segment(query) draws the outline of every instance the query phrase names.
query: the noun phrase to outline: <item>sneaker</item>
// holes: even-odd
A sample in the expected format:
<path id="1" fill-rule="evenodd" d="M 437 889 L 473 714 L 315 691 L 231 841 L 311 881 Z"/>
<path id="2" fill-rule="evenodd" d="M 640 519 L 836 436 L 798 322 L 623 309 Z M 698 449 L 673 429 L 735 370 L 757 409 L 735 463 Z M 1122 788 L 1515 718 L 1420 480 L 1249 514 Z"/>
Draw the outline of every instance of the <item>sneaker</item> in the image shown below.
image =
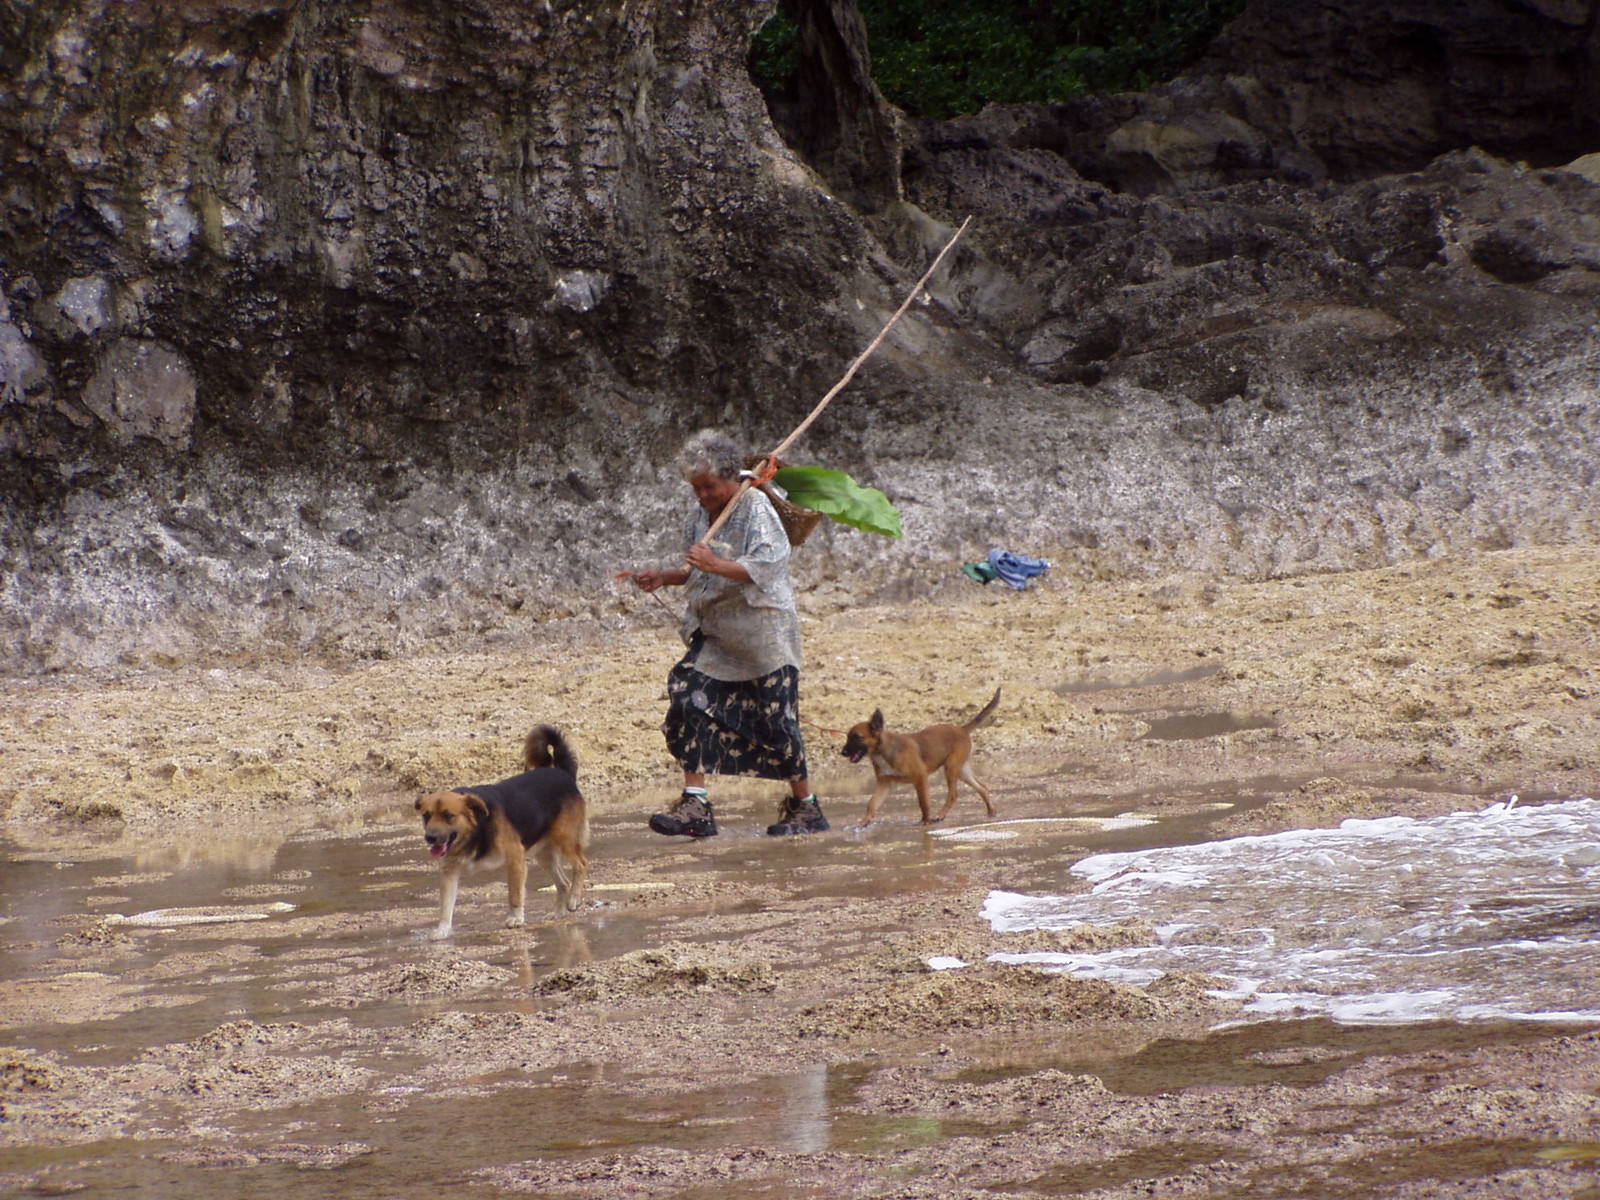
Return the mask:
<path id="1" fill-rule="evenodd" d="M 655 814 L 650 818 L 649 827 L 652 831 L 665 835 L 683 835 L 696 838 L 716 836 L 718 832 L 711 803 L 706 796 L 685 791 L 678 802 L 669 812 Z"/>
<path id="2" fill-rule="evenodd" d="M 791 796 L 784 799 L 777 823 L 769 826 L 766 831 L 769 836 L 779 836 L 825 832 L 831 827 L 823 814 L 816 796 L 813 794 L 802 800 Z"/>

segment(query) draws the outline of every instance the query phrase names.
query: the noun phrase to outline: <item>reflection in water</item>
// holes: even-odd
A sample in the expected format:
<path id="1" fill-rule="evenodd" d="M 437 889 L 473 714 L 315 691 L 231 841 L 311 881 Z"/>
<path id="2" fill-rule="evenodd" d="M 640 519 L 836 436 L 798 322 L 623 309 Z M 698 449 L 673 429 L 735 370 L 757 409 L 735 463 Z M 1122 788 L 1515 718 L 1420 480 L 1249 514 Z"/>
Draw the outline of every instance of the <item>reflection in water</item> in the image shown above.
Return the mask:
<path id="1" fill-rule="evenodd" d="M 828 1078 L 827 1067 L 820 1062 L 808 1070 L 780 1081 L 786 1097 L 778 1124 L 786 1142 L 782 1149 L 797 1153 L 817 1153 L 829 1149 L 831 1121 L 827 1094 Z"/>
<path id="2" fill-rule="evenodd" d="M 1095 885 L 1087 895 L 1032 897 L 993 891 L 981 912 L 997 931 L 1063 927 L 1141 917 L 1155 923 L 1161 944 L 1097 954 L 1009 954 L 994 961 L 1035 964 L 1119 982 L 1144 984 L 1170 971 L 1203 972 L 1227 980 L 1227 993 L 1246 1001 L 1245 1012 L 1264 1015 L 1326 1014 L 1346 1023 L 1515 1018 L 1600 1020 L 1592 983 L 1600 969 L 1600 803 L 1581 800 L 1539 807 L 1506 805 L 1426 820 L 1402 818 L 1345 821 L 1342 827 L 1085 858 L 1072 871 Z"/>
<path id="3" fill-rule="evenodd" d="M 186 870 L 210 864 L 253 873 L 270 874 L 286 839 L 281 836 L 262 835 L 234 836 L 209 831 L 205 836 L 140 838 L 134 860 L 138 870 Z"/>

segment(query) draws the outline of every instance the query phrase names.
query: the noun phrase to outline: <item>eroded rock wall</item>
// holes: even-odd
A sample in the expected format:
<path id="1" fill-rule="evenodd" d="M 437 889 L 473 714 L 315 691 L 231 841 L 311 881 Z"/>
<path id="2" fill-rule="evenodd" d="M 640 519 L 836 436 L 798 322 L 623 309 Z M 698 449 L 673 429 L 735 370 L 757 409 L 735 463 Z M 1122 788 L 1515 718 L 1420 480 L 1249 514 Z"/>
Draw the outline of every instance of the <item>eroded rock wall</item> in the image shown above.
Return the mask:
<path id="1" fill-rule="evenodd" d="M 300 2 L 81 3 L 4 8 L 0 151 L 8 165 L 0 189 L 0 474 L 6 494 L 4 620 L 10 652 L 60 663 L 117 651 L 176 619 L 259 628 L 251 608 L 304 605 L 341 592 L 404 612 L 415 589 L 487 588 L 503 557 L 526 562 L 567 546 L 565 567 L 532 575 L 541 591 L 561 590 L 586 538 L 627 531 L 615 494 L 653 479 L 665 445 L 702 420 L 785 425 L 827 384 L 836 353 L 811 361 L 813 347 L 851 341 L 859 313 L 853 293 L 882 290 L 857 222 L 778 140 L 742 61 L 751 28 L 768 10 L 757 4 L 304 3 Z"/>
<path id="2" fill-rule="evenodd" d="M 797 331 L 828 331 L 823 311 L 838 291 L 839 258 L 859 255 L 862 241 L 773 134 L 741 58 L 758 5 L 433 3 L 82 3 L 14 10 L 5 55 L 17 81 L 3 107 L 5 285 L 33 358 L 11 355 L 3 447 L 12 454 L 62 459 L 150 433 L 169 450 L 221 444 L 253 454 L 313 458 L 324 448 L 393 460 L 419 437 L 462 449 L 516 431 L 529 413 L 565 409 L 590 445 L 615 429 L 610 408 L 693 392 L 713 412 L 757 379 L 769 388 L 795 366 L 788 341 L 765 336 L 777 312 Z M 86 401 L 87 392 L 136 394 L 129 380 L 157 369 L 195 384 L 196 403 L 155 417 L 133 405 Z"/>
<path id="3" fill-rule="evenodd" d="M 1518 165 L 1514 129 L 1496 154 L 1428 145 L 1398 174 L 1389 138 L 1357 169 L 1365 112 L 1305 75 L 1303 23 L 1326 23 L 1320 70 L 1360 74 L 1336 47 L 1379 45 L 1373 6 L 1284 3 L 1253 9 L 1199 72 L 1153 93 L 899 128 L 901 175 L 854 207 L 776 135 L 742 61 L 761 4 L 310 3 L 202 0 L 181 4 L 1 6 L 0 64 L 18 83 L 0 101 L 0 390 L 0 659 L 23 669 L 235 653 L 398 654 L 432 636 L 520 636 L 560 617 L 653 612 L 607 583 L 615 568 L 670 558 L 685 494 L 666 464 L 684 432 L 715 421 L 760 449 L 780 439 L 872 337 L 958 221 L 977 216 L 952 265 L 808 438 L 803 453 L 886 489 L 906 517 L 903 543 L 824 526 L 796 559 L 810 608 L 970 585 L 955 568 L 995 544 L 1054 557 L 1057 575 L 1281 574 L 1595 536 L 1600 188 L 1582 171 Z M 1582 147 L 1588 79 L 1579 5 L 1553 7 L 1544 46 L 1573 43 L 1557 87 L 1530 65 L 1523 93 L 1543 113 L 1562 95 L 1574 116 L 1560 149 Z M 1450 54 L 1406 68 L 1449 96 Z M 860 65 L 844 61 L 814 75 L 847 82 L 860 103 Z M 813 20 L 839 19 L 841 0 L 814 0 Z"/>

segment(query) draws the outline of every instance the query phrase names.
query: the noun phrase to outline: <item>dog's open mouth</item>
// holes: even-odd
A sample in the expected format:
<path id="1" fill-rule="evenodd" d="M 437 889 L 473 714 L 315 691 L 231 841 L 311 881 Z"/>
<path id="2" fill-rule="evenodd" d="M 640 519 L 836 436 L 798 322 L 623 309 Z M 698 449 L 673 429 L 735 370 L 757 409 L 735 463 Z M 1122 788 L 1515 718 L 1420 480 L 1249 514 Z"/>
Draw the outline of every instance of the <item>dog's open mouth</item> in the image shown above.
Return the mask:
<path id="1" fill-rule="evenodd" d="M 447 837 L 437 840 L 431 837 L 428 838 L 428 846 L 430 855 L 434 857 L 442 857 L 447 853 L 456 836 L 453 831 Z"/>
<path id="2" fill-rule="evenodd" d="M 852 763 L 859 763 L 866 755 L 865 751 L 851 748 L 847 748 L 840 753 Z"/>

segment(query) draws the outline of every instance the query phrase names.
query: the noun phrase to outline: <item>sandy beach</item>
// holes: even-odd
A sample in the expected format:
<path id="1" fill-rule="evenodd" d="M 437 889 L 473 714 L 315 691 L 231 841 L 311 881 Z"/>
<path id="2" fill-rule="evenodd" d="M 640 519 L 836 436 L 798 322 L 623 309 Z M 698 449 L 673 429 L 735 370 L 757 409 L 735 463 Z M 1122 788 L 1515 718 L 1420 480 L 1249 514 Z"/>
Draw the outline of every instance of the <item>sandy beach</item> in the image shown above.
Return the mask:
<path id="1" fill-rule="evenodd" d="M 1204 978 L 1169 974 L 1142 988 L 987 962 L 987 954 L 1148 943 L 1149 922 L 997 934 L 977 915 L 990 891 L 1082 891 L 1069 867 L 1089 854 L 1337 824 L 1350 817 L 1416 816 L 1595 795 L 1599 781 L 1600 552 L 1555 548 L 1496 552 L 1369 571 L 1254 582 L 1189 577 L 1109 584 L 1050 576 L 1024 593 L 961 581 L 911 604 L 863 608 L 817 592 L 804 598 L 807 665 L 801 682 L 814 776 L 834 830 L 811 839 L 763 838 L 780 797 L 771 785 L 726 781 L 715 794 L 723 835 L 699 844 L 656 838 L 642 824 L 676 789 L 657 726 L 677 638 L 644 598 L 619 596 L 612 616 L 523 629 L 401 660 L 292 662 L 249 655 L 0 680 L 0 802 L 5 812 L 0 940 L 0 1191 L 105 1194 L 116 1183 L 196 1196 L 247 1168 L 284 1195 L 390 1196 L 444 1186 L 460 1195 L 981 1197 L 1595 1197 L 1597 1035 L 1585 1025 L 1503 1021 L 1363 1026 L 1312 1019 L 1247 1020 Z M 471 876 L 450 942 L 428 942 L 436 883 L 409 806 L 418 790 L 510 775 L 527 727 L 558 723 L 576 745 L 595 823 L 593 890 L 582 912 L 556 920 L 535 895 L 526 929 L 502 929 L 503 883 Z M 839 758 L 836 731 L 881 707 L 892 729 L 969 716 L 999 687 L 1004 699 L 973 760 L 1017 836 L 1001 841 L 939 837 L 919 826 L 909 790 L 893 792 L 878 827 L 856 832 L 871 775 Z M 982 805 L 964 796 L 947 825 L 982 825 Z M 975 964 L 957 973 L 929 969 L 937 955 Z M 421 1160 L 406 1149 L 445 1126 Z"/>

